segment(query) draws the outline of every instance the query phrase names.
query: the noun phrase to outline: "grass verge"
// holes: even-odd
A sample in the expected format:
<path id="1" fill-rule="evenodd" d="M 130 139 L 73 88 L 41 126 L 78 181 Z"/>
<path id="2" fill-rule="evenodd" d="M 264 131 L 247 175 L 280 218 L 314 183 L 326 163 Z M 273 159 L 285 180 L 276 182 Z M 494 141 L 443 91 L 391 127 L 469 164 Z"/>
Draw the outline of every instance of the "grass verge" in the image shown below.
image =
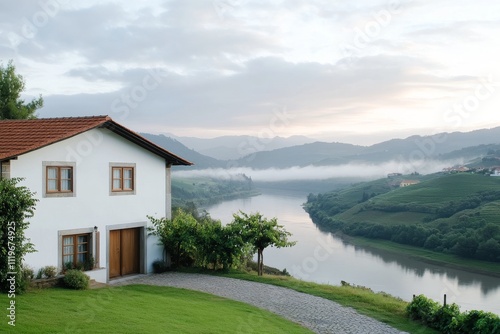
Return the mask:
<path id="1" fill-rule="evenodd" d="M 249 305 L 204 293 L 175 288 L 140 285 L 129 286 L 104 288 L 92 290 L 77 291 L 57 288 L 33 291 L 15 297 L 16 315 L 15 327 L 8 326 L 6 317 L 0 325 L 0 332 L 25 333 L 178 333 L 194 333 L 198 334 L 223 333 L 231 334 L 238 333 L 287 333 L 303 334 L 312 332 L 272 313 Z M 6 295 L 0 295 L 0 300 L 4 313 L 9 301 Z"/>

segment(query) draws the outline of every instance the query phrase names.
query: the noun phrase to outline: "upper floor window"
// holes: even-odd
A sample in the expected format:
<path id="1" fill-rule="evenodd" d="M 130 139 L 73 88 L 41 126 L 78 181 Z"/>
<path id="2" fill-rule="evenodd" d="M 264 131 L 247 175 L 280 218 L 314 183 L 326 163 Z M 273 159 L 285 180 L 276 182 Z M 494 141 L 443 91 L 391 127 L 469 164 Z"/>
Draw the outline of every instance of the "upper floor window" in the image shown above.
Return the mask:
<path id="1" fill-rule="evenodd" d="M 75 196 L 75 163 L 61 162 L 43 162 L 44 175 L 43 180 L 43 193 L 44 197 L 70 197 Z"/>
<path id="2" fill-rule="evenodd" d="M 4 162 L 0 162 L 1 168 L 1 174 L 0 179 L 9 179 L 10 177 L 10 161 L 2 161 Z"/>
<path id="3" fill-rule="evenodd" d="M 115 163 L 110 163 L 111 173 L 111 194 L 117 194 L 121 193 L 126 194 L 135 194 L 135 164 Z"/>
<path id="4" fill-rule="evenodd" d="M 49 194 L 49 192 L 72 192 L 73 188 L 73 168 L 64 166 L 46 167 L 47 175 L 46 190 Z"/>

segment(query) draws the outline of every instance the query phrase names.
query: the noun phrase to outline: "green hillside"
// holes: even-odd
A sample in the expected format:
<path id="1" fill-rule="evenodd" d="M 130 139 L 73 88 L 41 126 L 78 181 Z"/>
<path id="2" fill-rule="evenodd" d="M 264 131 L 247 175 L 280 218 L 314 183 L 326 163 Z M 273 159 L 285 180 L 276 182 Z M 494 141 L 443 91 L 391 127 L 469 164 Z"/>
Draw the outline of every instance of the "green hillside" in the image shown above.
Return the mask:
<path id="1" fill-rule="evenodd" d="M 465 173 L 460 173 L 456 174 L 445 174 L 440 177 L 407 187 L 399 188 L 383 196 L 377 197 L 376 202 L 385 203 L 393 202 L 406 203 L 410 203 L 414 202 L 427 205 L 440 204 L 454 200 L 461 200 L 468 197 L 471 194 L 484 191 L 500 190 L 500 178 L 493 177 L 489 177 L 481 175 Z"/>
<path id="2" fill-rule="evenodd" d="M 220 201 L 241 197 L 253 196 L 259 193 L 254 189 L 252 179 L 243 174 L 235 174 L 229 175 L 225 179 L 208 177 L 209 176 L 191 177 L 188 178 L 179 176 L 172 178 L 172 194 L 173 198 L 172 202 L 173 206 L 184 207 L 190 203 L 199 206 L 216 203 Z"/>
<path id="3" fill-rule="evenodd" d="M 305 207 L 315 223 L 332 232 L 341 232 L 349 235 L 388 240 L 403 244 L 425 248 L 438 252 L 453 254 L 463 257 L 500 262 L 500 178 L 468 173 L 450 174 L 437 174 L 426 176 L 404 176 L 421 182 L 405 187 L 396 187 L 391 183 L 391 179 L 385 179 L 359 184 L 349 188 L 324 194 L 310 195 Z M 366 196 L 370 189 L 378 190 Z"/>

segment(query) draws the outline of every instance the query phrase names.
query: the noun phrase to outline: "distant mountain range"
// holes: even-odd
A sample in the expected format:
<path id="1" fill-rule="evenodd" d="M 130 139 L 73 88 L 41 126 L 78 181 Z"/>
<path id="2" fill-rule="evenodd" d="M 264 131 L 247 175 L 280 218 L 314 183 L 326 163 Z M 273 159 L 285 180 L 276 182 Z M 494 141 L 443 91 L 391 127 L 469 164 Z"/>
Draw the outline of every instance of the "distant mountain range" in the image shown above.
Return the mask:
<path id="1" fill-rule="evenodd" d="M 195 168 L 224 168 L 227 164 L 227 162 L 220 160 L 201 154 L 194 150 L 189 148 L 177 140 L 163 135 L 157 135 L 145 133 L 141 133 L 142 136 L 156 144 L 185 159 L 196 164 L 193 166 L 181 167 L 183 166 L 176 167 L 176 169 Z"/>
<path id="2" fill-rule="evenodd" d="M 500 126 L 492 129 L 485 129 L 468 132 L 443 133 L 431 136 L 413 136 L 403 139 L 393 139 L 369 146 L 364 146 L 341 143 L 333 143 L 319 142 L 307 137 L 295 136 L 287 138 L 277 137 L 267 140 L 256 137 L 246 136 L 229 136 L 206 139 L 190 137 L 177 137 L 173 138 L 163 135 L 141 134 L 146 138 L 196 164 L 191 168 L 224 168 L 233 166 L 248 167 L 255 169 L 301 167 L 310 165 L 321 166 L 338 165 L 352 163 L 381 163 L 391 161 L 432 160 L 462 160 L 466 162 L 480 159 L 500 149 Z"/>
<path id="3" fill-rule="evenodd" d="M 170 137 L 182 143 L 186 146 L 204 155 L 212 157 L 221 160 L 232 160 L 241 158 L 251 153 L 258 151 L 269 151 L 282 148 L 315 142 L 317 140 L 303 136 L 293 136 L 286 138 L 281 137 L 267 138 L 262 138 L 244 135 L 238 136 L 224 136 L 208 139 L 192 137 L 178 137 L 174 135 L 167 135 Z"/>

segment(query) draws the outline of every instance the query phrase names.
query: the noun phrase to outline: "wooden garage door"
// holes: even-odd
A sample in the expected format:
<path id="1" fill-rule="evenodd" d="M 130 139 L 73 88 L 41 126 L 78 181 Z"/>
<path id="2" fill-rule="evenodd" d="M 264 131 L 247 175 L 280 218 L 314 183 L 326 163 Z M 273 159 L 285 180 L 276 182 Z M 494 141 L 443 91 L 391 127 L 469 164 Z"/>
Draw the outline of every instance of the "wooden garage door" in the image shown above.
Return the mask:
<path id="1" fill-rule="evenodd" d="M 113 230 L 110 231 L 109 246 L 109 277 L 112 278 L 140 272 L 140 234 L 141 228 L 131 228 L 133 229 Z"/>

